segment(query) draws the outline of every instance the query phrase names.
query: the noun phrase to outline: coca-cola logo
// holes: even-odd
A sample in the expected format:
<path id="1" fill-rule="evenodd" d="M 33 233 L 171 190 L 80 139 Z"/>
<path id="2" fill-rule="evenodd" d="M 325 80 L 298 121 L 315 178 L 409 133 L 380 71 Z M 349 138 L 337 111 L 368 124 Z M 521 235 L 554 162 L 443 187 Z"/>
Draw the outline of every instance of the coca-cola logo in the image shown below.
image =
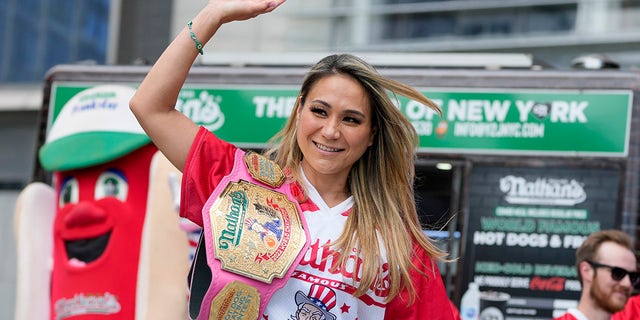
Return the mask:
<path id="1" fill-rule="evenodd" d="M 585 190 L 584 192 L 583 184 L 573 179 L 538 178 L 533 181 L 527 181 L 524 177 L 509 175 L 500 179 L 500 189 L 505 195 L 505 199 L 508 203 L 515 204 L 572 206 L 584 202 L 587 197 Z"/>

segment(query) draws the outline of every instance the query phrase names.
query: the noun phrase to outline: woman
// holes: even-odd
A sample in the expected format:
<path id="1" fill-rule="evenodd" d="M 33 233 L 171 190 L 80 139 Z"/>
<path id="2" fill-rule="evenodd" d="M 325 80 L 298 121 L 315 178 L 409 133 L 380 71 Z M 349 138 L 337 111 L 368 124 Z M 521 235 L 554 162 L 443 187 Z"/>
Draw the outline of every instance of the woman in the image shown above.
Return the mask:
<path id="1" fill-rule="evenodd" d="M 365 62 L 350 54 L 328 56 L 313 67 L 304 80 L 296 105 L 285 127 L 273 140 L 275 146 L 266 152 L 284 171 L 303 212 L 310 234 L 310 246 L 283 287 L 274 293 L 265 309 L 260 309 L 266 319 L 454 319 L 435 260 L 444 256 L 423 233 L 417 215 L 413 196 L 414 164 L 414 149 L 417 145 L 417 135 L 411 124 L 398 110 L 388 95 L 390 91 L 418 101 L 439 112 L 436 105 L 412 88 L 381 76 Z M 202 225 L 202 207 L 224 177 L 232 171 L 236 147 L 217 138 L 173 108 L 192 64 L 203 46 L 223 23 L 251 18 L 272 11 L 285 1 L 255 0 L 235 1 L 211 0 L 166 49 L 143 81 L 130 103 L 132 110 L 151 139 L 175 166 L 184 172 L 180 214 Z"/>

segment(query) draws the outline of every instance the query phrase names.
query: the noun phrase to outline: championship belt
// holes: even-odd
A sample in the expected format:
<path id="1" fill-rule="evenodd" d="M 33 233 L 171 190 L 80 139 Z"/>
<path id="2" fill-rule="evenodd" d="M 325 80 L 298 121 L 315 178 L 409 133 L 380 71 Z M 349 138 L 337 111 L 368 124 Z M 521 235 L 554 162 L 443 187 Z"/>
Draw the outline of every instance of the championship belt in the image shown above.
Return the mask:
<path id="1" fill-rule="evenodd" d="M 261 315 L 274 292 L 284 286 L 309 246 L 310 237 L 300 207 L 290 192 L 290 183 L 284 183 L 285 177 L 280 167 L 265 157 L 253 152 L 245 153 L 238 148 L 235 155 L 233 171 L 222 179 L 203 207 L 203 230 L 189 275 L 190 288 L 189 315 L 191 319 L 231 319 L 256 320 Z"/>

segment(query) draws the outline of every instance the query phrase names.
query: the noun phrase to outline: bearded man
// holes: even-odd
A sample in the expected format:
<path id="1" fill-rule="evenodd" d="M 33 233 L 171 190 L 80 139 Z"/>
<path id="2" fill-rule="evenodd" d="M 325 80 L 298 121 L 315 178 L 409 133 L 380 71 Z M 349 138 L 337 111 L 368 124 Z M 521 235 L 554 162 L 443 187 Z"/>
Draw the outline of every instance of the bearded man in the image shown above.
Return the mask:
<path id="1" fill-rule="evenodd" d="M 576 252 L 576 264 L 578 278 L 582 286 L 581 296 L 577 308 L 571 308 L 563 315 L 553 320 L 610 320 L 613 314 L 623 309 L 629 299 L 633 288 L 640 283 L 640 275 L 636 270 L 636 258 L 633 251 L 632 240 L 626 233 L 618 230 L 605 230 L 590 234 Z"/>

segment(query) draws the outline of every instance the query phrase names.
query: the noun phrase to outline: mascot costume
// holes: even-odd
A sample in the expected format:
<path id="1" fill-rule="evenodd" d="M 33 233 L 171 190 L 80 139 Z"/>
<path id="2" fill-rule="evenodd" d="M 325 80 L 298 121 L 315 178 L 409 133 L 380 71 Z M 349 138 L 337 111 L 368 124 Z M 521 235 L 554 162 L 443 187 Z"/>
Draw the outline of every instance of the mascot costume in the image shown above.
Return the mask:
<path id="1" fill-rule="evenodd" d="M 152 144 L 131 113 L 128 104 L 135 90 L 130 87 L 118 85 L 98 85 L 84 90 L 73 96 L 51 119 L 45 143 L 38 152 L 41 166 L 52 173 L 52 186 L 39 182 L 30 183 L 21 193 L 17 201 L 14 222 L 18 258 L 17 273 L 16 319 L 92 320 L 97 319 L 185 319 L 187 314 L 187 276 L 192 248 L 188 241 L 197 231 L 178 217 L 176 200 L 179 196 L 180 174 Z"/>

